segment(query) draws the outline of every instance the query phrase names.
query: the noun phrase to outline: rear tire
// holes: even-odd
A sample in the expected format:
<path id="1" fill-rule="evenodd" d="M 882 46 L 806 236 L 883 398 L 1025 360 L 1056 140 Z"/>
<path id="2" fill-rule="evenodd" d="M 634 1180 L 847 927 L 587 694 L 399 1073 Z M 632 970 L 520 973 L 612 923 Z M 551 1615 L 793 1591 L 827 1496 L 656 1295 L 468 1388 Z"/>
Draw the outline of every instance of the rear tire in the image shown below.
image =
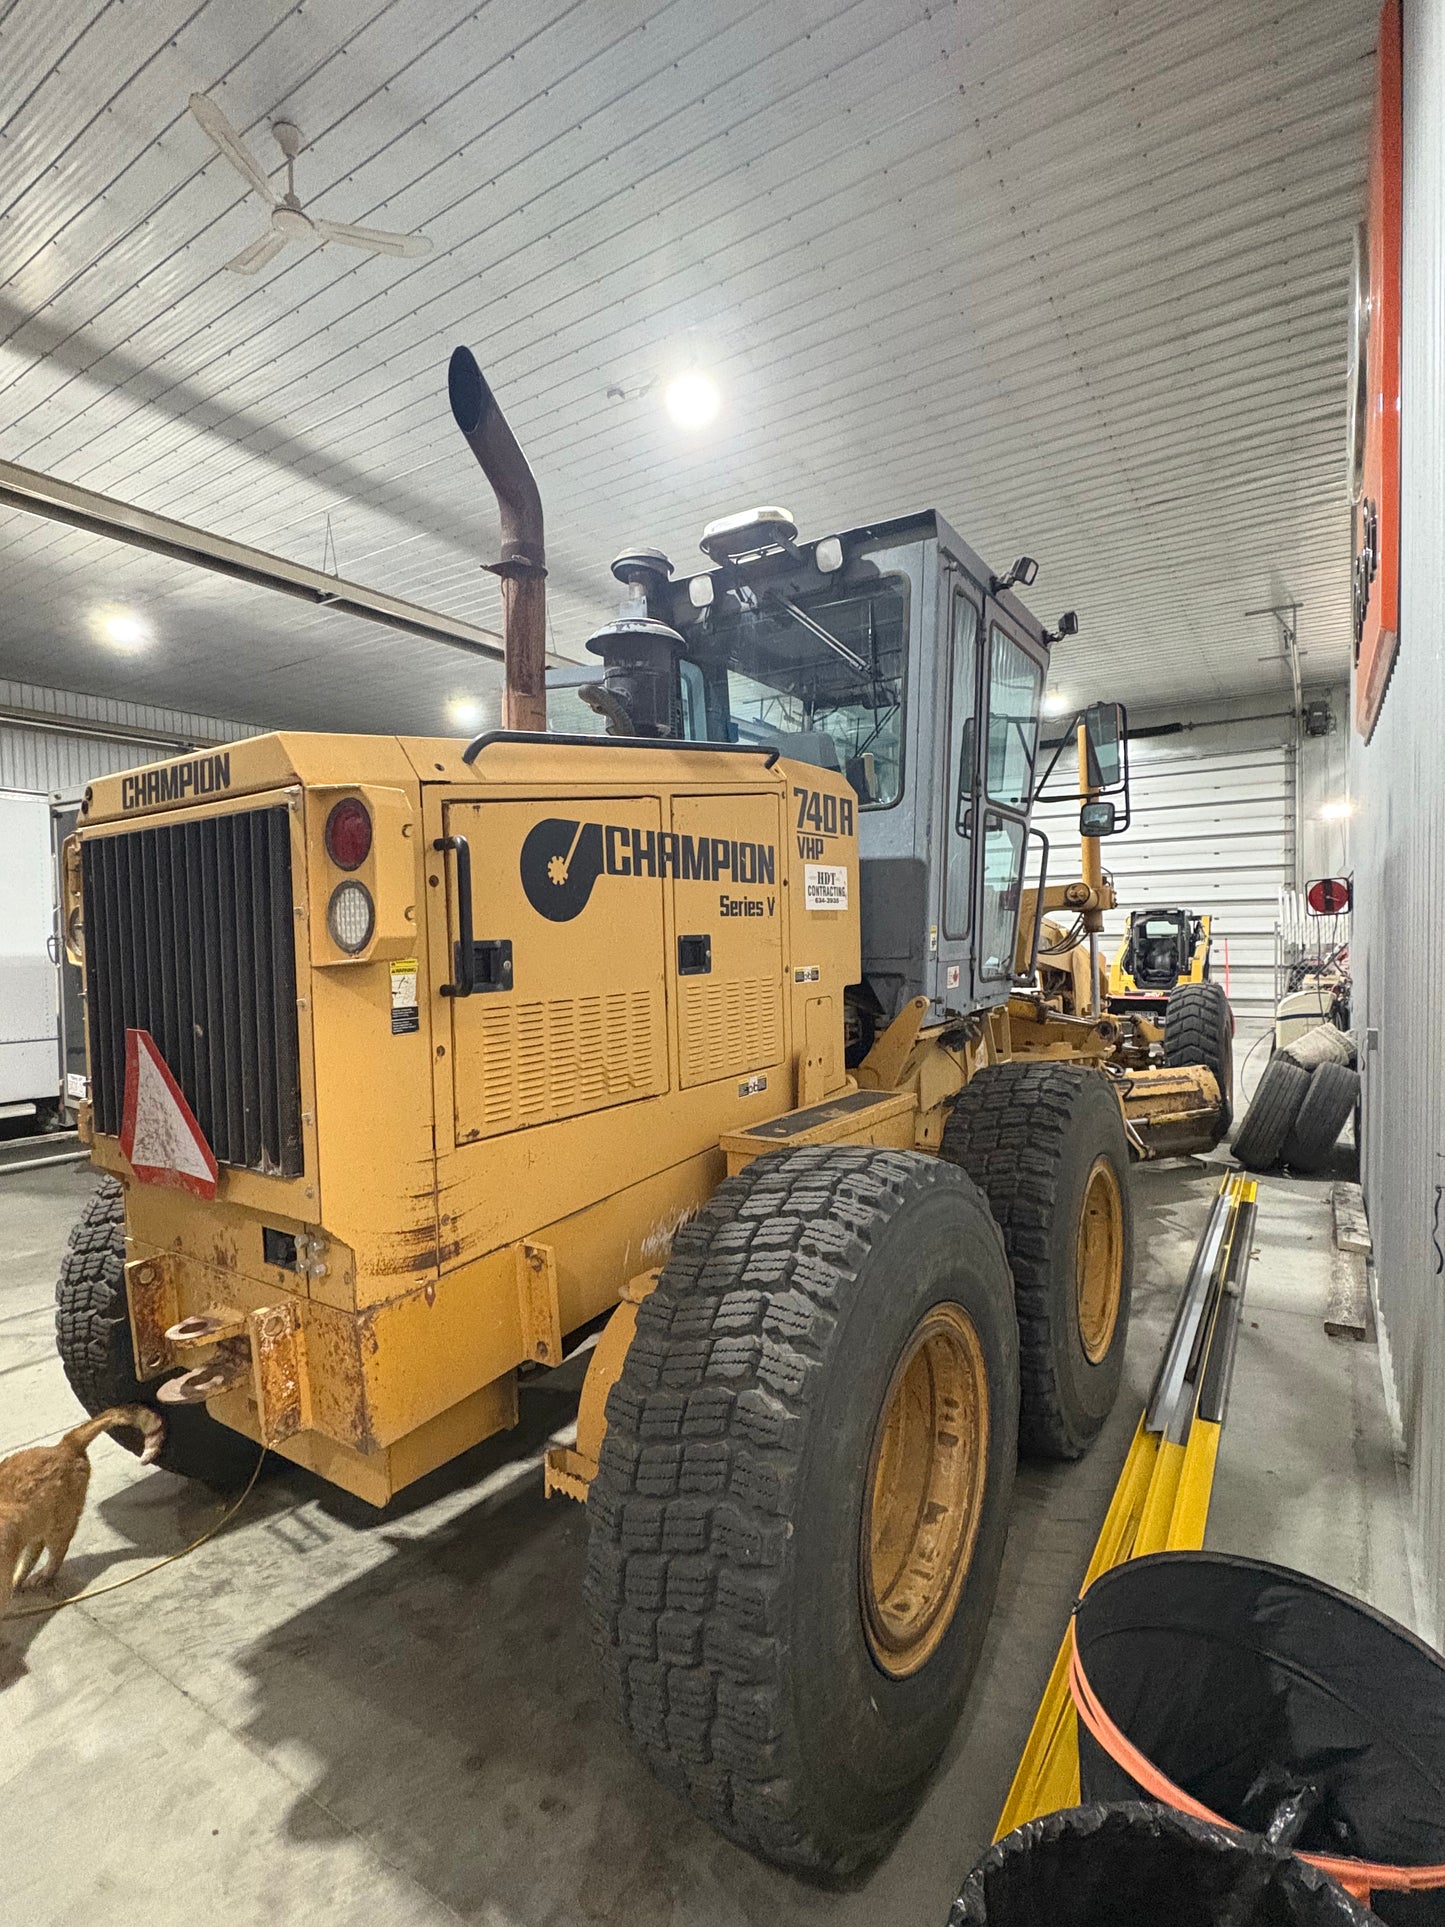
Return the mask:
<path id="1" fill-rule="evenodd" d="M 885 1851 L 906 1821 L 955 1723 L 988 1626 L 1002 1554 L 1016 1457 L 1017 1345 L 1010 1281 L 999 1234 L 975 1186 L 935 1157 L 866 1147 L 819 1147 L 764 1156 L 727 1181 L 677 1237 L 658 1286 L 640 1305 L 635 1336 L 607 1405 L 607 1428 L 590 1494 L 586 1601 L 600 1655 L 623 1724 L 657 1775 L 722 1832 L 765 1859 L 813 1875 L 842 1876 Z"/>
<path id="2" fill-rule="evenodd" d="M 1227 1134 L 1233 1119 L 1233 1015 L 1223 988 L 1215 982 L 1180 985 L 1170 993 L 1165 1009 L 1163 1047 L 1164 1062 L 1169 1067 L 1203 1066 L 1212 1072 L 1219 1087 L 1221 1100 L 1220 1120 L 1213 1140 L 1217 1144 Z"/>
<path id="3" fill-rule="evenodd" d="M 1326 1163 L 1344 1127 L 1354 1112 L 1359 1099 L 1360 1081 L 1358 1073 L 1348 1066 L 1322 1061 L 1310 1074 L 1308 1087 L 1283 1150 L 1283 1162 L 1294 1169 L 1305 1173 L 1316 1171 Z"/>
<path id="4" fill-rule="evenodd" d="M 102 1180 L 71 1233 L 56 1289 L 56 1344 L 66 1376 L 81 1405 L 92 1417 L 116 1405 L 139 1404 L 161 1413 L 166 1435 L 156 1462 L 171 1473 L 203 1482 L 224 1493 L 242 1489 L 255 1471 L 262 1447 L 212 1418 L 202 1406 L 161 1406 L 155 1398 L 156 1382 L 144 1383 L 136 1377 L 124 1279 L 125 1247 L 124 1200 L 120 1184 L 109 1176 Z M 112 1436 L 126 1449 L 138 1455 L 144 1443 L 139 1432 L 118 1428 Z"/>
<path id="5" fill-rule="evenodd" d="M 1270 1059 L 1249 1108 L 1236 1133 L 1232 1147 L 1234 1157 L 1245 1168 L 1260 1172 L 1270 1170 L 1278 1163 L 1309 1087 L 1311 1074 L 1292 1062 L 1283 1052 Z"/>
<path id="6" fill-rule="evenodd" d="M 1114 1406 L 1121 1380 L 1130 1313 L 1133 1243 L 1128 1144 L 1115 1091 L 1103 1073 L 1070 1065 L 1011 1063 L 983 1068 L 956 1097 L 941 1141 L 941 1155 L 968 1173 L 983 1191 L 1002 1236 L 1015 1284 L 1020 1340 L 1020 1449 L 1042 1458 L 1072 1460 L 1084 1454 Z"/>

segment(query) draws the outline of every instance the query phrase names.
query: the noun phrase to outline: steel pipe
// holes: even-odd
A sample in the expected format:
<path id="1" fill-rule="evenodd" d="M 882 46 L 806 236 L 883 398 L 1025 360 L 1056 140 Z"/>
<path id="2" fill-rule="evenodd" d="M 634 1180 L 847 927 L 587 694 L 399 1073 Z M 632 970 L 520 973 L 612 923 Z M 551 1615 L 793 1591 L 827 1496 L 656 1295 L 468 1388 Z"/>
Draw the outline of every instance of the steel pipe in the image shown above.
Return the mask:
<path id="1" fill-rule="evenodd" d="M 88 1149 L 54 1156 L 10 1162 L 0 1162 L 0 1178 L 11 1173 L 27 1171 L 68 1164 L 87 1159 L 90 1155 Z"/>
<path id="2" fill-rule="evenodd" d="M 486 566 L 502 580 L 504 617 L 504 728 L 543 733 L 547 727 L 545 681 L 545 552 L 543 511 L 539 490 L 529 465 L 470 348 L 457 346 L 449 363 L 448 388 L 453 416 L 495 493 L 501 520 L 502 551 L 500 561 Z"/>

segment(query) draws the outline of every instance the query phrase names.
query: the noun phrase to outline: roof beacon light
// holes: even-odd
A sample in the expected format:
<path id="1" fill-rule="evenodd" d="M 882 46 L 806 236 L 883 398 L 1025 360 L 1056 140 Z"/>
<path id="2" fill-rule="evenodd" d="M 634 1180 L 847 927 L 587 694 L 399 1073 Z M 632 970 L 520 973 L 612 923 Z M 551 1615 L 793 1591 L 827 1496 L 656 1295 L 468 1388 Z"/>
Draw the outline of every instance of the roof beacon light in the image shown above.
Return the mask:
<path id="1" fill-rule="evenodd" d="M 734 563 L 743 558 L 791 548 L 797 537 L 797 524 L 785 508 L 765 505 L 716 520 L 705 526 L 700 543 L 701 551 L 716 563 Z"/>

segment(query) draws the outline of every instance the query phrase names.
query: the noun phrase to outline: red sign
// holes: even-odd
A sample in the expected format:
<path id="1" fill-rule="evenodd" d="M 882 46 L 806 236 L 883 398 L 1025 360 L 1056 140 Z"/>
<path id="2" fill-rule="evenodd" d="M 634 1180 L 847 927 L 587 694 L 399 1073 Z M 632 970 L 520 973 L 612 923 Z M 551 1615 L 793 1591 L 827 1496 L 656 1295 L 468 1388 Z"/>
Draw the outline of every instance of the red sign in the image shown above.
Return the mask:
<path id="1" fill-rule="evenodd" d="M 1348 879 L 1329 878 L 1313 881 L 1307 886 L 1306 899 L 1309 910 L 1316 915 L 1338 915 L 1351 909 L 1352 889 Z"/>
<path id="2" fill-rule="evenodd" d="M 1380 16 L 1374 113 L 1369 160 L 1366 219 L 1357 238 L 1356 281 L 1351 337 L 1349 486 L 1353 520 L 1353 599 L 1356 726 L 1367 742 L 1373 733 L 1394 664 L 1399 640 L 1401 233 L 1402 174 L 1402 45 L 1400 0 L 1387 0 Z"/>
<path id="3" fill-rule="evenodd" d="M 131 1028 L 126 1031 L 126 1073 L 120 1147 L 139 1181 L 183 1188 L 205 1199 L 215 1198 L 219 1169 L 214 1155 L 181 1090 L 148 1030 Z"/>

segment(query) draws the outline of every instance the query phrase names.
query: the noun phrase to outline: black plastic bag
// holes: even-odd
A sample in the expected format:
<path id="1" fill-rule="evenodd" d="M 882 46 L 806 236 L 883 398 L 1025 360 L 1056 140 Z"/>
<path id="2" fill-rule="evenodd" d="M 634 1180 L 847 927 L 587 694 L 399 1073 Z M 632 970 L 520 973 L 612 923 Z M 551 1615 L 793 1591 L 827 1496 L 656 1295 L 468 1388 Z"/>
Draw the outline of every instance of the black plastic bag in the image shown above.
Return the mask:
<path id="1" fill-rule="evenodd" d="M 1254 1828 L 1301 1853 L 1317 1853 L 1410 1868 L 1445 1864 L 1445 1660 L 1395 1621 L 1302 1573 L 1226 1555 L 1170 1552 L 1130 1561 L 1101 1575 L 1076 1610 L 1075 1633 L 1080 1664 L 1096 1700 L 1125 1738 L 1169 1780 L 1225 1821 Z M 1124 1800 L 1146 1793 L 1080 1724 L 1081 1791 L 1087 1800 Z M 1393 1927 L 1445 1924 L 1445 1890 L 1405 1894 L 1376 1886 L 1370 1906 Z"/>
<path id="2" fill-rule="evenodd" d="M 950 1927 L 1113 1927 L 1320 1927 L 1363 1927 L 1375 1918 L 1320 1872 L 1254 1836 L 1204 1823 L 1156 1804 L 1132 1803 L 1079 1806 L 1029 1822 L 988 1850 L 965 1882 L 950 1913 Z"/>

